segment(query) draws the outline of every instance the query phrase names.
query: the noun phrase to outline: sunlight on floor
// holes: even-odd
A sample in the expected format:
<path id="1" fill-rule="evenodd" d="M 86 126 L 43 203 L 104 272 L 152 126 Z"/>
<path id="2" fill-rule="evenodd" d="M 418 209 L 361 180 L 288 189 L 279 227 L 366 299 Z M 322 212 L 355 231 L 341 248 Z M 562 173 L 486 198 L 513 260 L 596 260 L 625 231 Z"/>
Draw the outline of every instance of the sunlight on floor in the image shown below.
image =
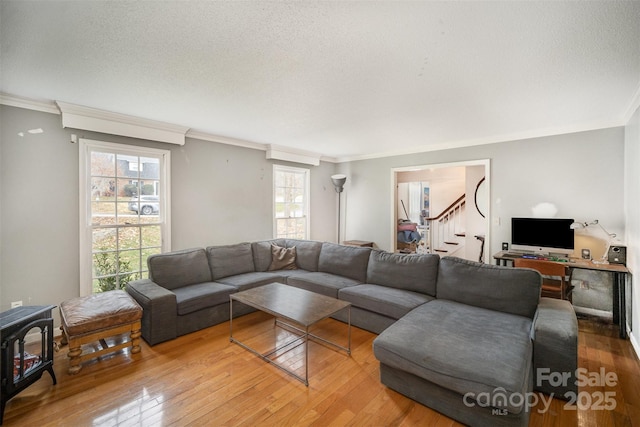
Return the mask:
<path id="1" fill-rule="evenodd" d="M 163 416 L 163 405 L 164 397 L 162 394 L 150 395 L 144 387 L 139 396 L 132 401 L 115 409 L 110 411 L 103 415 L 96 418 L 93 422 L 93 426 L 116 426 L 125 423 L 128 425 L 148 425 L 159 424 Z"/>

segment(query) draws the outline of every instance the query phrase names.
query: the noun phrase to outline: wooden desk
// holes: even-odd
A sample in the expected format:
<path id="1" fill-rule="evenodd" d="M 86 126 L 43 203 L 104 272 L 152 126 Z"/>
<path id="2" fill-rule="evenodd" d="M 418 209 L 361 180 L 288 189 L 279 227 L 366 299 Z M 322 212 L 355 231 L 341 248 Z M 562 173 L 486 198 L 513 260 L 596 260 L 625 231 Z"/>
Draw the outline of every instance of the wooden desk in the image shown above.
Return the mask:
<path id="1" fill-rule="evenodd" d="M 571 269 L 581 269 L 608 272 L 612 274 L 613 280 L 613 322 L 619 326 L 619 334 L 620 338 L 627 338 L 626 327 L 626 291 L 625 287 L 626 281 L 626 276 L 630 273 L 626 266 L 619 264 L 597 264 L 589 260 L 577 258 L 572 258 L 567 262 L 560 263 L 568 265 Z M 496 265 L 500 265 L 507 266 L 510 260 L 512 264 L 514 259 L 521 257 L 506 251 L 502 251 L 493 255 Z M 549 262 L 560 262 L 557 261 L 549 260 Z"/>

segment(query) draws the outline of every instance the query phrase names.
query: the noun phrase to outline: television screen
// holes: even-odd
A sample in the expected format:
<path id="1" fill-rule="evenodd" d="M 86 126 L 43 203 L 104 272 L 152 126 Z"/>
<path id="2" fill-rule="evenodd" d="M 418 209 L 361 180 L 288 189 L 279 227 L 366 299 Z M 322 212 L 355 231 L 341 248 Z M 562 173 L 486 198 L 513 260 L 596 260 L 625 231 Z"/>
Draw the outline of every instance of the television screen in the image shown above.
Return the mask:
<path id="1" fill-rule="evenodd" d="M 569 227 L 575 221 L 571 219 L 546 218 L 512 218 L 511 240 L 513 249 L 545 253 L 556 253 L 569 254 L 573 252 L 574 248 L 574 230 Z"/>

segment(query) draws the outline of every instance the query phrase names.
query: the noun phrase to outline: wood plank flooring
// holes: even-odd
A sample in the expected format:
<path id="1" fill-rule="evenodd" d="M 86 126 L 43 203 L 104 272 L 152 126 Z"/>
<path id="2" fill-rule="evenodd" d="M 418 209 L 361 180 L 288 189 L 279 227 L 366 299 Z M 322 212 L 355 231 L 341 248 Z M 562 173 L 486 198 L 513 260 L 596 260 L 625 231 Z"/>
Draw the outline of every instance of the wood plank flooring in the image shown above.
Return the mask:
<path id="1" fill-rule="evenodd" d="M 74 376 L 67 375 L 66 346 L 56 354 L 54 365 L 58 383 L 55 387 L 47 373 L 36 383 L 8 402 L 3 426 L 268 426 L 456 426 L 460 424 L 389 389 L 380 383 L 378 363 L 371 350 L 375 335 L 352 327 L 352 356 L 314 342 L 309 344 L 309 387 L 229 341 L 229 324 L 225 323 L 152 347 L 143 342 L 142 353 L 131 355 L 127 350 L 84 364 L 80 373 Z M 640 426 L 640 365 L 628 340 L 616 339 L 616 330 L 608 325 L 580 319 L 579 366 L 598 373 L 601 368 L 618 376 L 614 385 L 586 385 L 580 388 L 578 404 L 567 409 L 566 402 L 554 399 L 546 412 L 542 403 L 532 409 L 530 426 Z M 234 320 L 234 337 L 250 340 L 257 346 L 288 338 L 288 331 L 273 328 L 273 320 L 263 313 L 254 313 Z M 327 318 L 313 331 L 338 342 L 346 342 L 346 324 Z M 301 346 L 290 352 L 279 355 L 280 361 L 295 369 L 303 369 L 303 355 Z M 609 410 L 597 410 L 596 399 L 599 393 L 613 395 Z"/>

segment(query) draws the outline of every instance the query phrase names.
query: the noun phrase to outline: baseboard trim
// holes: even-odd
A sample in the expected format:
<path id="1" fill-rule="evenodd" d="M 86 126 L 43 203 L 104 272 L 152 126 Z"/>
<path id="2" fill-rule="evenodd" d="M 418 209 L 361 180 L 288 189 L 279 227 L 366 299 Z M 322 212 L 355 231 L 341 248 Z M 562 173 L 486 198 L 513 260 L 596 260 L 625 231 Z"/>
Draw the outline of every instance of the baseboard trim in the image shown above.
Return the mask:
<path id="1" fill-rule="evenodd" d="M 629 333 L 628 335 L 637 360 L 640 361 L 640 345 L 633 334 Z"/>

